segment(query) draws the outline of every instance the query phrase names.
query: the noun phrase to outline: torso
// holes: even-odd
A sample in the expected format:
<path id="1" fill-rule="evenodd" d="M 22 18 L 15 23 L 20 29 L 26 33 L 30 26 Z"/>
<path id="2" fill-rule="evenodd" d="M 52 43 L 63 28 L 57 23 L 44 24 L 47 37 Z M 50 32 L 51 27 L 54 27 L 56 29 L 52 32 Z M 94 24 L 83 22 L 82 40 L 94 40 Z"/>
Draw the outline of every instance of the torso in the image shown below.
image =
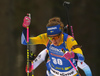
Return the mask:
<path id="1" fill-rule="evenodd" d="M 65 40 L 64 40 L 63 43 L 60 45 L 59 46 L 55 46 L 53 44 L 48 43 L 47 47 L 49 51 L 49 56 L 50 56 L 50 65 L 51 65 L 51 72 L 54 72 L 54 71 L 59 71 L 59 72 L 68 72 L 69 71 L 71 74 L 74 74 L 74 71 L 75 71 L 74 69 L 68 60 L 65 59 L 63 56 L 65 54 L 62 52 L 62 47 L 65 51 L 70 51 L 67 48 L 65 48 L 65 43 L 64 43 Z M 76 63 L 74 59 L 71 59 L 71 61 L 73 62 L 74 65 L 76 65 Z M 68 35 L 64 36 L 64 39 L 67 39 L 67 37 Z M 65 34 L 64 34 L 65 35 Z M 65 38 L 66 37 L 66 38 Z M 73 70 L 72 69 L 73 69 Z M 72 71 L 71 71 L 72 70 Z M 56 73 L 56 72 L 55 72 Z M 57 75 L 58 76 L 58 75 Z M 67 75 L 66 76 L 67 76 Z"/>

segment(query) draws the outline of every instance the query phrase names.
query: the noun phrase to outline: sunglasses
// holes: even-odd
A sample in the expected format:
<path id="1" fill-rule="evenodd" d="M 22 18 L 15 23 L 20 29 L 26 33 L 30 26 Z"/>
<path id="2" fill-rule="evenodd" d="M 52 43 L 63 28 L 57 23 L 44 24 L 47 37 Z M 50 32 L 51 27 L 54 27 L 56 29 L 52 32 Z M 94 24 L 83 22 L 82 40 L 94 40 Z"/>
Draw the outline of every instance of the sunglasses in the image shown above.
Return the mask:
<path id="1" fill-rule="evenodd" d="M 48 38 L 51 40 L 55 39 L 55 40 L 59 39 L 61 33 L 55 36 L 50 36 L 52 37 L 48 36 Z"/>

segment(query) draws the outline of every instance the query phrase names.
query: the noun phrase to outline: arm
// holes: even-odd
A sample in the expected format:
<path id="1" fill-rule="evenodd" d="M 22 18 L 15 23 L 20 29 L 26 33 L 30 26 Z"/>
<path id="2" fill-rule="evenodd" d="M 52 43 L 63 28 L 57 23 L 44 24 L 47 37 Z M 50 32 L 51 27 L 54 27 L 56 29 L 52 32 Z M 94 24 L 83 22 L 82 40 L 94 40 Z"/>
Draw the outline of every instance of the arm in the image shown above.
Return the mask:
<path id="1" fill-rule="evenodd" d="M 29 44 L 32 45 L 42 44 L 46 46 L 46 45 L 48 41 L 47 33 L 42 33 L 44 34 L 41 34 L 35 37 L 30 37 L 29 40 Z M 26 45 L 27 45 L 26 38 L 26 28 L 23 28 L 22 34 L 21 37 L 21 44 Z"/>
<path id="2" fill-rule="evenodd" d="M 82 51 L 80 47 L 73 48 L 74 46 L 78 46 L 78 44 L 74 38 L 70 36 L 68 36 L 66 45 L 68 46 L 65 48 L 68 48 L 70 52 L 72 50 L 75 54 L 75 59 L 77 59 L 82 62 L 83 60 L 84 62 L 84 57 Z"/>
<path id="3" fill-rule="evenodd" d="M 45 34 L 41 34 L 35 37 L 31 37 L 30 36 L 29 41 L 30 46 L 32 44 L 33 45 L 40 44 L 44 44 L 46 46 L 48 40 L 47 33 L 43 33 Z M 27 29 L 25 28 L 29 27 L 31 20 L 31 18 L 27 16 L 25 16 L 23 22 L 22 27 L 23 25 L 23 29 L 21 37 L 21 44 L 26 45 L 27 45 L 26 39 Z"/>
<path id="4" fill-rule="evenodd" d="M 29 72 L 32 72 L 32 69 L 35 70 L 45 59 L 47 53 L 47 49 L 45 49 L 41 51 L 37 57 L 33 60 L 33 65 L 31 62 L 30 60 L 29 68 Z M 27 71 L 27 65 L 26 67 L 26 73 Z M 34 67 L 32 67 L 32 66 L 33 66 Z"/>
<path id="5" fill-rule="evenodd" d="M 29 40 L 29 44 L 32 45 L 42 44 L 46 46 L 48 41 L 47 33 L 42 33 L 44 34 L 41 34 L 35 37 L 30 37 Z"/>
<path id="6" fill-rule="evenodd" d="M 35 59 L 33 62 L 33 66 L 35 70 L 44 60 L 45 62 L 45 56 L 46 58 L 47 51 L 46 50 L 48 49 L 44 49 L 44 51 L 43 49 Z"/>
<path id="7" fill-rule="evenodd" d="M 92 76 L 92 73 L 90 68 L 85 62 L 79 63 L 81 62 L 77 62 L 78 67 L 83 70 L 86 76 Z"/>

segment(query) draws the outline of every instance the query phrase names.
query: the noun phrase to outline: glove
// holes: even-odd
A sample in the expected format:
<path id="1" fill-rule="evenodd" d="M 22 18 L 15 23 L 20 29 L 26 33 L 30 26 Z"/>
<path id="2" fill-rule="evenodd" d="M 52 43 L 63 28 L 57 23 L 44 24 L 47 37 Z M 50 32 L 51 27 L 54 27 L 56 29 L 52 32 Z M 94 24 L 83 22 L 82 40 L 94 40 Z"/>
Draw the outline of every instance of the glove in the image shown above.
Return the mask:
<path id="1" fill-rule="evenodd" d="M 31 52 L 33 51 L 31 51 L 29 56 L 29 60 L 32 61 L 35 59 L 36 55 Z"/>
<path id="2" fill-rule="evenodd" d="M 22 26 L 25 28 L 26 28 L 30 25 L 31 19 L 30 17 L 26 16 L 25 15 Z"/>
<path id="3" fill-rule="evenodd" d="M 32 65 L 30 61 L 29 62 L 29 73 L 32 72 Z M 27 69 L 27 64 L 26 67 L 26 74 L 28 72 Z"/>
<path id="4" fill-rule="evenodd" d="M 69 60 L 70 58 L 74 58 L 75 55 L 73 51 L 69 52 L 68 51 L 62 56 L 66 59 Z"/>

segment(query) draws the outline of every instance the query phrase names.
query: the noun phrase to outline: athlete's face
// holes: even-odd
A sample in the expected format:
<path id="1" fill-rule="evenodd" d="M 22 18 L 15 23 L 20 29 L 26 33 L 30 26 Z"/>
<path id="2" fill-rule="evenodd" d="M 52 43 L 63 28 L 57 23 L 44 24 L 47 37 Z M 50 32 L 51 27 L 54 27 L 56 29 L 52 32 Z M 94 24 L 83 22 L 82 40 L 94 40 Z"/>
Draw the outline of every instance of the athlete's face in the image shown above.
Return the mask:
<path id="1" fill-rule="evenodd" d="M 53 43 L 52 44 L 56 45 L 54 46 L 58 46 L 58 45 L 61 39 L 61 35 L 62 33 L 58 34 L 52 35 L 48 35 L 49 40 Z"/>

